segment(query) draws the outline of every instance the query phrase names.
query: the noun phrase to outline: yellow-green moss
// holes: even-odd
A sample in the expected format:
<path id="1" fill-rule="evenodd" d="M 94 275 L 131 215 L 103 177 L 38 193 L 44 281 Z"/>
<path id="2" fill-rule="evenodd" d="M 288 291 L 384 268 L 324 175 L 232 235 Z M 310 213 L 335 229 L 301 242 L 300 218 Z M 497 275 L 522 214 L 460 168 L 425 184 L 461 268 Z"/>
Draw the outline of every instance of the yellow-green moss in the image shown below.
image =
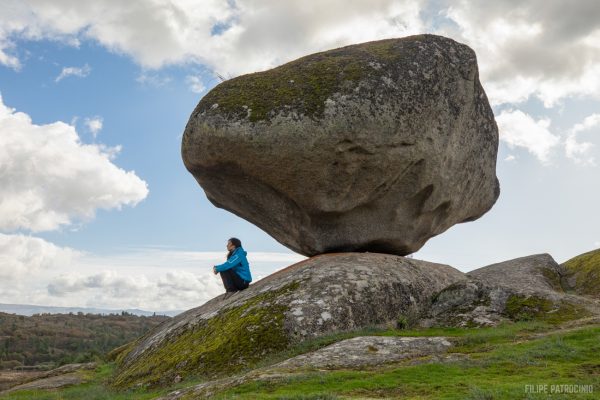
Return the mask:
<path id="1" fill-rule="evenodd" d="M 580 255 L 569 260 L 562 264 L 567 273 L 566 280 L 570 280 L 570 278 L 574 278 L 575 282 L 574 290 L 579 294 L 600 297 L 600 250 L 596 250 Z"/>
<path id="2" fill-rule="evenodd" d="M 289 306 L 275 303 L 278 298 L 297 288 L 300 283 L 294 282 L 274 291 L 259 294 L 242 305 L 225 310 L 216 316 L 195 326 L 176 336 L 166 340 L 159 348 L 145 352 L 131 364 L 121 366 L 112 382 L 115 387 L 122 388 L 137 386 L 163 386 L 172 384 L 176 379 L 184 379 L 189 376 L 199 376 L 212 377 L 235 373 L 244 367 L 253 365 L 268 353 L 281 350 L 288 346 L 289 340 L 283 326 L 285 313 Z"/>
<path id="3" fill-rule="evenodd" d="M 336 49 L 307 56 L 267 71 L 243 75 L 223 82 L 210 91 L 200 102 L 194 114 L 206 112 L 217 113 L 230 118 L 247 118 L 252 122 L 271 119 L 270 113 L 288 109 L 307 116 L 322 116 L 326 100 L 335 92 L 352 92 L 356 87 L 358 82 L 366 76 L 381 74 L 383 64 L 388 62 L 399 63 L 407 56 L 394 49 L 399 40 L 390 39 Z M 416 42 L 406 41 L 405 46 L 416 46 Z"/>
<path id="4" fill-rule="evenodd" d="M 556 272 L 549 268 L 541 267 L 538 270 L 546 279 L 548 283 L 552 288 L 553 289 L 559 292 L 564 292 L 564 290 L 561 283 L 561 276 Z"/>
<path id="5" fill-rule="evenodd" d="M 130 342 L 113 349 L 108 353 L 107 353 L 105 357 L 107 361 L 114 361 L 119 364 L 121 363 L 123 359 L 133 348 L 138 341 L 139 340 L 137 340 Z"/>
<path id="6" fill-rule="evenodd" d="M 559 324 L 565 321 L 582 318 L 591 315 L 583 306 L 564 301 L 560 301 L 555 303 L 549 299 L 537 296 L 515 295 L 508 296 L 504 314 L 512 320 L 517 321 L 538 320 L 554 324 Z"/>

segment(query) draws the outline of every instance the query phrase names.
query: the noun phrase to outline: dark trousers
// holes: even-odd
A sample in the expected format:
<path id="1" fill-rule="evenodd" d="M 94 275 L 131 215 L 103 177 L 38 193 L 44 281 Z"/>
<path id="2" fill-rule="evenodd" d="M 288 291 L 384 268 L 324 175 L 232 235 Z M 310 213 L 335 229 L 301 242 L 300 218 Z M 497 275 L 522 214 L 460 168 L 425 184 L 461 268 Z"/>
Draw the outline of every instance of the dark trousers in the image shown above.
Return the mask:
<path id="1" fill-rule="evenodd" d="M 243 290 L 249 287 L 249 283 L 241 278 L 237 273 L 232 270 L 234 269 L 229 269 L 224 271 L 220 272 L 221 277 L 225 288 L 227 292 L 233 292 Z"/>

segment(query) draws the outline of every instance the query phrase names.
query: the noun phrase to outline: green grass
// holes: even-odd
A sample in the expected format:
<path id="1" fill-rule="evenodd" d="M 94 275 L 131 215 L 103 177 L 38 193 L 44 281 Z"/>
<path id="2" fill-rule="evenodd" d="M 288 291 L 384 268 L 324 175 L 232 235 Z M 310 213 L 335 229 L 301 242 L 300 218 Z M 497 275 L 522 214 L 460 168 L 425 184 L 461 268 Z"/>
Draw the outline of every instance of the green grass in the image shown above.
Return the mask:
<path id="1" fill-rule="evenodd" d="M 515 323 L 506 323 L 494 328 L 435 328 L 407 330 L 370 328 L 313 339 L 272 356 L 260 363 L 264 365 L 325 346 L 339 340 L 364 335 L 407 336 L 447 336 L 456 346 L 450 351 L 469 354 L 469 358 L 445 363 L 427 363 L 412 365 L 399 363 L 359 370 L 309 371 L 274 382 L 250 382 L 221 393 L 215 399 L 261 399 L 328 400 L 352 398 L 462 399 L 545 399 L 549 395 L 525 393 L 525 385 L 581 384 L 594 385 L 595 394 L 553 395 L 552 399 L 595 399 L 600 389 L 600 363 L 597 356 L 600 352 L 600 325 L 585 326 L 569 331 L 557 331 L 556 325 L 538 321 L 523 321 Z M 125 391 L 111 390 L 107 382 L 114 372 L 114 363 L 98 367 L 91 382 L 57 391 L 23 391 L 1 398 L 14 399 L 148 399 L 201 382 L 200 378 L 193 378 L 164 389 L 140 389 Z M 531 335 L 545 335 L 536 339 Z"/>
<path id="2" fill-rule="evenodd" d="M 569 398 L 586 399 L 597 398 L 600 387 L 600 366 L 597 355 L 600 350 L 600 326 L 582 328 L 573 332 L 559 333 L 521 343 L 514 343 L 509 329 L 502 334 L 497 335 L 487 351 L 472 354 L 472 359 L 452 362 L 446 364 L 434 363 L 383 369 L 355 371 L 351 370 L 324 372 L 311 372 L 275 383 L 252 382 L 224 392 L 218 398 L 249 399 L 253 398 L 278 399 L 301 394 L 315 396 L 322 394 L 333 394 L 340 398 L 365 397 L 437 399 L 504 399 L 547 398 L 548 394 L 533 394 L 525 392 L 526 385 L 584 384 L 593 386 L 595 393 L 583 394 L 553 395 L 553 399 Z"/>
<path id="3" fill-rule="evenodd" d="M 340 332 L 306 340 L 285 350 L 266 357 L 252 368 L 267 366 L 304 353 L 310 352 L 342 340 L 360 336 L 443 336 L 456 338 L 452 341 L 457 345 L 456 350 L 452 349 L 450 351 L 465 352 L 477 349 L 494 341 L 502 341 L 508 338 L 525 337 L 531 333 L 550 329 L 551 325 L 544 322 L 534 321 L 523 321 L 514 323 L 504 323 L 494 327 L 469 328 L 449 327 L 441 327 L 414 329 L 390 329 L 371 327 L 345 332 Z"/>

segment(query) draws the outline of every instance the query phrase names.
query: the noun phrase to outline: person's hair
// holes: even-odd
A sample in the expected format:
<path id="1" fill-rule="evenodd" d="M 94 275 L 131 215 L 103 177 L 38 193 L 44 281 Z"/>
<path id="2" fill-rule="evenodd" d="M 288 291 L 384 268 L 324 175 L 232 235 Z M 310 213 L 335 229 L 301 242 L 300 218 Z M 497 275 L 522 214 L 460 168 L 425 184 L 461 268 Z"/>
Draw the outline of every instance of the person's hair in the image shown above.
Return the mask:
<path id="1" fill-rule="evenodd" d="M 242 246 L 242 244 L 240 240 L 237 238 L 233 237 L 228 240 L 228 241 L 232 243 L 235 247 L 237 250 L 237 248 Z M 234 251 L 236 249 L 229 251 L 227 255 L 227 259 L 229 259 Z"/>

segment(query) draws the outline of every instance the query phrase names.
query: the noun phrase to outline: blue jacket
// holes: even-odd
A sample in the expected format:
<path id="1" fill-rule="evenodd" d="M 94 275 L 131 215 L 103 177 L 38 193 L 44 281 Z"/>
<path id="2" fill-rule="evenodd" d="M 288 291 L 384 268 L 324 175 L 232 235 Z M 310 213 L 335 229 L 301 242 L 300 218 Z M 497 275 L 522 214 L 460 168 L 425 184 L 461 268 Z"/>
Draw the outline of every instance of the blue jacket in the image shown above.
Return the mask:
<path id="1" fill-rule="evenodd" d="M 248 282 L 252 282 L 251 272 L 250 274 L 249 264 L 246 257 L 247 253 L 242 247 L 237 247 L 225 263 L 215 266 L 218 273 L 232 268 L 242 279 Z"/>

